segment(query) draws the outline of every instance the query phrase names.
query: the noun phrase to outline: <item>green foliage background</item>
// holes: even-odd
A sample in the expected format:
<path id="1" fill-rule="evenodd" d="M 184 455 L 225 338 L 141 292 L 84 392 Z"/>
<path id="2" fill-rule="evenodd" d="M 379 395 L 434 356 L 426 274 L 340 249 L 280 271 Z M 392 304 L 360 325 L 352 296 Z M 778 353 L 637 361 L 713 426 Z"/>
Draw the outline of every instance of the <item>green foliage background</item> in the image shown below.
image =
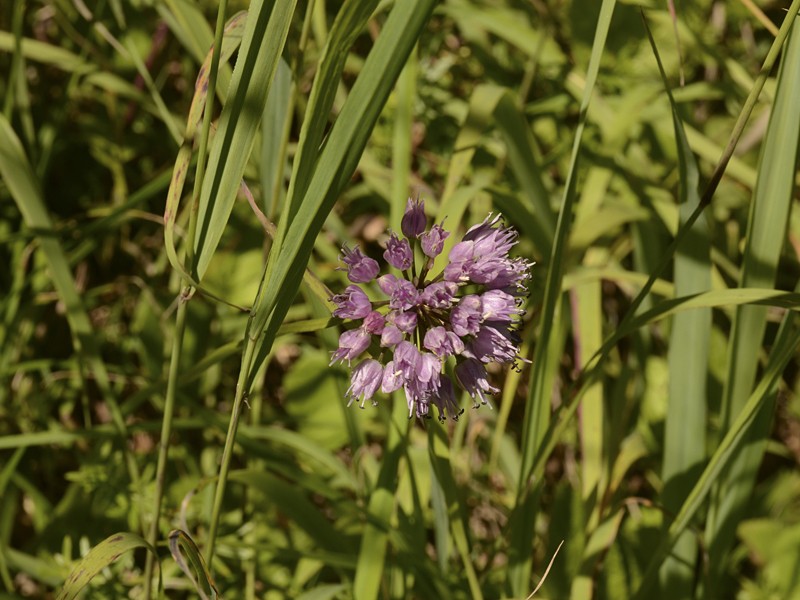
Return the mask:
<path id="1" fill-rule="evenodd" d="M 800 595 L 800 407 L 797 394 L 800 219 L 796 204 L 800 131 L 800 28 L 792 27 L 800 2 L 657 2 L 571 0 L 231 1 L 143 0 L 11 0 L 0 7 L 0 265 L 0 438 L 0 599 L 24 597 L 430 598 L 526 598 L 545 577 L 537 598 L 790 598 Z M 500 389 L 493 409 L 469 410 L 458 422 L 410 421 L 402 397 L 383 398 L 363 411 L 346 405 L 347 370 L 327 365 L 341 325 L 330 317 L 329 295 L 347 284 L 336 257 L 343 242 L 379 256 L 386 227 L 397 229 L 408 195 L 423 197 L 430 217 L 459 232 L 497 210 L 522 234 L 516 253 L 536 260 L 523 330 L 524 370 L 490 374 Z"/>

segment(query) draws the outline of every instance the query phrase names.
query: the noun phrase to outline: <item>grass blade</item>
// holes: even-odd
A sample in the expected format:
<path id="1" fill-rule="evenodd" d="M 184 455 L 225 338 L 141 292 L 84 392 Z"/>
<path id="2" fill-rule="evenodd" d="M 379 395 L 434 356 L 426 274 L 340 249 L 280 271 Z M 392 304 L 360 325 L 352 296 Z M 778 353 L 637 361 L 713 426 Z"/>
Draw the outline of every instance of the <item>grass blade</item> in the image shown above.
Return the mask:
<path id="1" fill-rule="evenodd" d="M 175 240 L 175 228 L 184 186 L 191 162 L 196 133 L 202 119 L 207 102 L 210 71 L 213 55 L 213 48 L 211 48 L 204 59 L 195 83 L 195 90 L 189 112 L 185 133 L 185 138 L 180 148 L 174 165 L 164 213 L 164 223 L 165 251 L 172 267 L 183 275 L 184 280 L 194 281 L 185 269 L 179 257 Z M 226 26 L 220 52 L 220 62 L 225 63 L 240 45 L 247 14 L 242 12 L 233 16 Z"/>
<path id="2" fill-rule="evenodd" d="M 266 334 L 260 343 L 256 359 L 249 370 L 253 373 L 269 351 L 279 324 L 294 299 L 316 238 L 339 193 L 350 179 L 383 106 L 435 4 L 435 0 L 417 0 L 395 5 L 382 30 L 331 131 L 312 173 L 302 200 L 298 203 L 290 194 L 288 211 L 283 216 L 262 283 L 254 305 L 248 335 L 254 340 L 266 328 Z M 298 206 L 296 217 L 290 213 Z M 294 194 L 301 189 L 295 184 Z M 293 179 L 300 176 L 293 172 Z M 285 229 L 285 238 L 280 236 Z"/>
<path id="3" fill-rule="evenodd" d="M 386 455 L 382 462 L 377 484 L 370 496 L 367 511 L 369 519 L 365 527 L 361 542 L 353 587 L 353 597 L 365 600 L 377 598 L 385 566 L 385 561 L 389 540 L 390 524 L 395 505 L 395 489 L 400 459 L 405 452 L 404 447 L 411 422 L 407 417 L 405 402 L 392 402 L 391 420 L 386 447 Z"/>
<path id="4" fill-rule="evenodd" d="M 240 186 L 245 167 L 249 159 L 266 101 L 288 33 L 289 26 L 296 6 L 296 0 L 280 0 L 273 6 L 265 5 L 262 0 L 254 0 L 251 6 L 228 96 L 220 118 L 217 132 L 212 144 L 207 170 L 200 197 L 197 234 L 194 240 L 195 260 L 193 270 L 197 280 L 201 280 L 220 241 Z"/>
<path id="5" fill-rule="evenodd" d="M 5 116 L 0 114 L 0 174 L 8 187 L 27 226 L 32 230 L 42 233 L 39 244 L 48 264 L 55 288 L 66 309 L 66 315 L 73 337 L 73 345 L 77 354 L 82 357 L 81 364 L 86 364 L 110 410 L 114 424 L 123 440 L 127 438 L 127 430 L 119 406 L 111 389 L 108 373 L 99 351 L 95 333 L 83 302 L 75 284 L 68 259 L 58 239 L 52 235 L 53 225 L 34 174 L 18 138 Z M 125 451 L 129 473 L 133 483 L 138 481 L 138 468 L 130 453 Z"/>
<path id="6" fill-rule="evenodd" d="M 219 597 L 219 593 L 211 575 L 196 545 L 190 536 L 181 530 L 172 530 L 169 535 L 169 549 L 173 558 L 203 600 L 215 600 Z M 188 561 L 184 557 L 184 552 Z"/>
<path id="7" fill-rule="evenodd" d="M 797 316 L 790 311 L 784 318 L 774 344 L 763 376 L 749 397 L 682 506 L 660 544 L 651 554 L 648 568 L 635 598 L 639 599 L 652 598 L 651 590 L 660 566 L 681 535 L 686 529 L 705 501 L 712 487 L 735 457 L 764 407 L 772 399 L 780 377 L 788 362 L 797 350 L 800 334 L 797 325 Z"/>
<path id="8" fill-rule="evenodd" d="M 122 553 L 138 548 L 144 548 L 149 552 L 157 555 L 156 550 L 143 539 L 133 534 L 127 533 L 118 533 L 107 538 L 92 549 L 73 570 L 65 582 L 63 587 L 56 600 L 73 600 L 85 586 L 102 570 L 118 559 Z M 161 571 L 159 566 L 158 588 L 162 589 Z"/>
<path id="9" fill-rule="evenodd" d="M 534 495 L 529 493 L 529 479 L 550 418 L 550 404 L 551 390 L 546 387 L 557 367 L 559 352 L 551 352 L 550 344 L 555 324 L 558 319 L 557 310 L 561 303 L 561 289 L 568 239 L 576 194 L 578 163 L 589 103 L 599 70 L 600 63 L 616 1 L 604 0 L 601 7 L 595 34 L 580 111 L 564 192 L 557 222 L 547 277 L 540 331 L 531 374 L 531 384 L 524 415 L 522 443 L 522 464 L 515 510 L 523 516 L 517 530 L 518 535 L 511 548 L 510 565 L 511 591 L 518 596 L 524 595 L 530 584 L 532 535 L 534 529 L 535 511 L 531 503 Z"/>
<path id="10" fill-rule="evenodd" d="M 706 388 L 712 316 L 710 307 L 677 313 L 673 319 L 668 352 L 669 394 L 665 424 L 662 476 L 664 487 L 662 494 L 664 507 L 672 513 L 677 512 L 691 489 L 692 475 L 701 468 L 705 458 L 706 407 L 707 401 Z M 710 246 L 707 221 L 702 215 L 692 225 L 686 241 L 678 249 L 674 265 L 675 294 L 689 295 L 710 290 L 711 284 Z M 670 103 L 678 153 L 680 222 L 685 223 L 700 204 L 699 189 L 699 172 L 673 98 L 655 41 L 645 20 L 648 35 Z M 694 565 L 698 550 L 695 536 L 685 531 L 660 571 L 662 597 L 693 597 Z"/>
<path id="11" fill-rule="evenodd" d="M 758 178 L 752 200 L 740 286 L 745 287 L 770 287 L 774 285 L 782 249 L 784 244 L 794 192 L 800 133 L 800 114 L 797 110 L 797 99 L 800 95 L 800 28 L 794 27 L 787 44 L 779 73 L 777 91 L 759 163 Z M 740 453 L 716 489 L 710 509 L 707 533 L 711 542 L 709 550 L 711 564 L 709 585 L 715 590 L 721 569 L 752 488 L 772 420 L 772 407 L 767 406 L 761 413 L 751 433 L 743 442 Z M 760 350 L 766 326 L 766 307 L 741 306 L 736 311 L 729 349 L 728 376 L 723 391 L 722 418 L 723 430 L 727 429 L 742 409 L 756 378 Z"/>

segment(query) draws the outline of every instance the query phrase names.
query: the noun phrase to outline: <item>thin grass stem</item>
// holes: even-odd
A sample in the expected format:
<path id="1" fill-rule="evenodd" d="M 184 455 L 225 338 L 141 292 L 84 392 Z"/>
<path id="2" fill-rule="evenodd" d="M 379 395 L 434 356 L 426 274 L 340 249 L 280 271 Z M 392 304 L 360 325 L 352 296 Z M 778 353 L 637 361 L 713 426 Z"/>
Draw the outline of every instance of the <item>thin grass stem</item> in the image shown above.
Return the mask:
<path id="1" fill-rule="evenodd" d="M 241 407 L 248 388 L 248 377 L 255 352 L 255 341 L 248 337 L 240 369 L 230 421 L 222 457 L 209 528 L 209 532 L 205 550 L 205 559 L 210 569 L 213 560 L 220 516 L 232 457 L 234 444 L 241 412 Z"/>
<path id="2" fill-rule="evenodd" d="M 147 538 L 148 543 L 155 547 L 158 537 L 158 528 L 163 499 L 167 461 L 173 421 L 174 409 L 179 373 L 179 358 L 182 352 L 187 310 L 188 299 L 182 295 L 176 313 L 176 319 L 171 358 L 169 369 L 163 419 L 159 447 L 154 504 L 154 512 Z M 145 599 L 149 600 L 152 592 L 152 581 L 155 554 L 148 552 L 144 571 Z"/>
<path id="3" fill-rule="evenodd" d="M 169 448 L 169 440 L 171 436 L 180 360 L 182 355 L 188 301 L 194 293 L 194 288 L 188 285 L 182 289 L 177 313 L 169 371 L 157 467 L 153 517 L 148 534 L 148 542 L 155 547 L 158 535 L 158 526 L 162 507 Z M 196 233 L 198 208 L 205 166 L 214 100 L 227 7 L 227 0 L 220 0 L 218 11 L 214 44 L 209 74 L 209 88 L 212 92 L 207 94 L 198 153 L 196 174 L 190 211 L 188 233 L 185 246 L 186 257 L 185 264 L 191 268 L 194 261 L 194 240 Z M 151 596 L 154 555 L 148 552 L 144 574 L 145 600 L 149 600 Z"/>

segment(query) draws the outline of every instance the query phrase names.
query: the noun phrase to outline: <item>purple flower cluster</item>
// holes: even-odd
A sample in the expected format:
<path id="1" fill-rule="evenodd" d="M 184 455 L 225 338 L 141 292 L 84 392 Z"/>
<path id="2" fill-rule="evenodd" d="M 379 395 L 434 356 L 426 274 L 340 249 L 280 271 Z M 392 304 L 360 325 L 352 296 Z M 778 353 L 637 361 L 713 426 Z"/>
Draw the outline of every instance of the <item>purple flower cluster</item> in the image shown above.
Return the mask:
<path id="1" fill-rule="evenodd" d="M 472 227 L 450 251 L 447 265 L 441 273 L 429 278 L 428 273 L 450 234 L 438 224 L 426 231 L 427 222 L 422 201 L 409 199 L 401 222 L 402 238 L 392 233 L 387 241 L 383 259 L 404 275 L 385 274 L 381 276 L 379 263 L 356 248 L 343 247 L 342 258 L 352 285 L 331 299 L 335 305 L 334 316 L 355 322 L 357 326 L 342 333 L 330 364 L 345 360 L 349 364 L 366 352 L 377 358 L 366 358 L 352 370 L 351 383 L 347 393 L 351 403 L 358 398 L 362 407 L 380 390 L 389 393 L 404 388 L 410 415 L 428 416 L 431 403 L 437 407 L 441 421 L 449 416 L 455 419 L 464 411 L 458 405 L 450 371 L 459 386 L 473 398 L 476 407 L 488 403 L 487 395 L 499 391 L 489 382 L 485 365 L 491 362 L 514 364 L 520 358 L 517 328 L 523 311 L 520 307 L 533 262 L 520 258 L 509 258 L 509 250 L 516 244 L 518 235 L 514 229 L 502 225 L 499 216 L 489 217 L 482 223 Z M 387 300 L 373 302 L 359 285 L 375 281 Z"/>

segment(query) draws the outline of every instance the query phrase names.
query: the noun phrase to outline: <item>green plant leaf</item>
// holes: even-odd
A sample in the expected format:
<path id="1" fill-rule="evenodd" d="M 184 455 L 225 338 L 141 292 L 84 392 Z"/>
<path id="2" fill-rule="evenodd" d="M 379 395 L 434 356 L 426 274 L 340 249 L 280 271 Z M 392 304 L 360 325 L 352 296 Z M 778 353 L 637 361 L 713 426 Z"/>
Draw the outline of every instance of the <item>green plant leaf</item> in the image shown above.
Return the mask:
<path id="1" fill-rule="evenodd" d="M 615 0 L 603 0 L 597 24 L 580 110 L 580 116 L 575 135 L 564 192 L 556 225 L 554 241 L 551 251 L 539 333 L 531 374 L 531 382 L 525 410 L 522 439 L 522 464 L 515 508 L 516 518 L 509 519 L 514 525 L 509 561 L 511 590 L 517 597 L 526 595 L 530 585 L 532 547 L 535 513 L 529 481 L 534 467 L 536 455 L 541 446 L 550 420 L 550 390 L 560 352 L 551 347 L 556 324 L 561 320 L 557 314 L 562 304 L 561 289 L 576 192 L 579 158 L 581 151 L 589 104 L 597 77 L 615 5 Z"/>
<path id="2" fill-rule="evenodd" d="M 272 5 L 261 0 L 254 0 L 251 4 L 227 99 L 220 117 L 218 128 L 211 147 L 206 175 L 203 182 L 200 198 L 197 231 L 194 243 L 195 264 L 192 270 L 198 281 L 202 279 L 221 238 L 240 187 L 245 168 L 250 156 L 266 101 L 288 33 L 297 0 L 279 0 Z"/>
<path id="3" fill-rule="evenodd" d="M 56 600 L 72 600 L 99 572 L 113 563 L 125 552 L 138 548 L 143 548 L 157 556 L 156 550 L 143 539 L 136 535 L 124 532 L 110 536 L 90 550 L 88 554 L 78 563 L 66 580 Z M 161 571 L 159 566 L 158 590 L 162 589 Z"/>
<path id="4" fill-rule="evenodd" d="M 170 532 L 168 539 L 170 552 L 173 558 L 192 584 L 203 600 L 216 600 L 221 598 L 211 575 L 196 545 L 190 536 L 182 530 L 177 529 Z"/>
<path id="5" fill-rule="evenodd" d="M 800 114 L 797 110 L 797 99 L 800 95 L 800 27 L 795 23 L 787 42 L 778 76 L 778 87 L 759 161 L 758 176 L 750 209 L 740 285 L 744 287 L 774 287 L 789 222 L 789 217 L 795 194 L 798 154 L 800 143 Z M 715 490 L 710 508 L 706 534 L 711 541 L 709 549 L 710 567 L 708 584 L 712 590 L 717 586 L 732 542 L 750 496 L 772 424 L 775 398 L 773 396 L 758 416 L 756 423 L 738 450 L 738 455 Z M 767 323 L 767 313 L 765 307 L 739 306 L 734 318 L 728 357 L 728 375 L 723 388 L 722 413 L 722 432 L 726 431 L 743 409 L 755 382 L 759 363 L 758 354 L 762 345 Z"/>

